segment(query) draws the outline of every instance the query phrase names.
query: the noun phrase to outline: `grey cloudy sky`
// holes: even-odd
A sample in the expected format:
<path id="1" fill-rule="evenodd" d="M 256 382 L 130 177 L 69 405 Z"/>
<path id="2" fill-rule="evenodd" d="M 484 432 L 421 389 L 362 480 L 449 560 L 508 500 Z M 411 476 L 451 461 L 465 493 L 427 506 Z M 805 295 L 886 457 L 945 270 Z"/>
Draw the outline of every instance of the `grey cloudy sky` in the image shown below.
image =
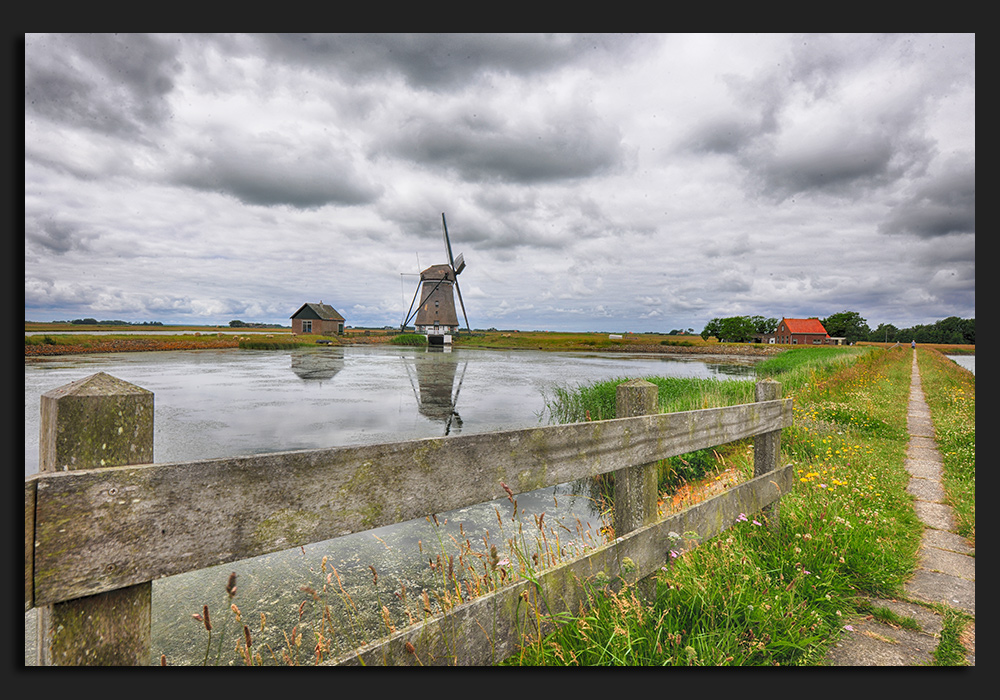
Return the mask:
<path id="1" fill-rule="evenodd" d="M 357 326 L 400 325 L 412 299 L 418 269 L 446 261 L 440 215 L 445 212 L 453 249 L 468 265 L 458 280 L 473 328 L 633 331 L 701 330 L 711 318 L 739 315 L 802 317 L 856 311 L 870 323 L 908 327 L 952 316 L 975 317 L 975 34 L 962 35 L 82 35 L 27 34 L 25 38 L 25 320 L 85 318 L 223 325 L 235 319 L 285 324 L 302 303 L 324 301 Z"/>

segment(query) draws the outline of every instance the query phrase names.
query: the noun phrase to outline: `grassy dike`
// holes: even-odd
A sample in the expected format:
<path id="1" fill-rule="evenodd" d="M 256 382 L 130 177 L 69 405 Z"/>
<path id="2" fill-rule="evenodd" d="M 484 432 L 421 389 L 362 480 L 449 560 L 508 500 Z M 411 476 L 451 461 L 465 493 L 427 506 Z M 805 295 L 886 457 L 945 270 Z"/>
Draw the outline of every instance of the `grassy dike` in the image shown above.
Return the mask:
<path id="1" fill-rule="evenodd" d="M 817 665 L 841 632 L 847 617 L 863 607 L 862 595 L 901 596 L 903 582 L 914 568 L 922 526 L 915 515 L 904 465 L 907 438 L 906 419 L 912 359 L 911 349 L 801 349 L 788 352 L 759 367 L 783 383 L 784 394 L 795 398 L 795 425 L 782 431 L 783 460 L 795 463 L 799 476 L 797 488 L 782 499 L 776 523 L 754 513 L 736 527 L 667 563 L 657 577 L 656 599 L 644 600 L 632 589 L 592 588 L 589 607 L 545 638 L 526 639 L 519 654 L 507 660 L 506 665 L 723 666 Z M 942 443 L 956 507 L 971 513 L 971 532 L 974 537 L 974 377 L 933 350 L 919 350 L 923 384 Z M 743 445 L 717 455 L 718 464 L 738 462 L 749 473 L 753 454 Z"/>
<path id="2" fill-rule="evenodd" d="M 975 538 L 975 376 L 972 372 L 956 367 L 955 363 L 939 353 L 920 350 L 918 354 L 918 363 L 921 375 L 921 383 L 935 428 L 937 444 L 944 463 L 944 486 L 948 503 L 954 510 L 959 534 L 969 539 L 974 546 Z"/>

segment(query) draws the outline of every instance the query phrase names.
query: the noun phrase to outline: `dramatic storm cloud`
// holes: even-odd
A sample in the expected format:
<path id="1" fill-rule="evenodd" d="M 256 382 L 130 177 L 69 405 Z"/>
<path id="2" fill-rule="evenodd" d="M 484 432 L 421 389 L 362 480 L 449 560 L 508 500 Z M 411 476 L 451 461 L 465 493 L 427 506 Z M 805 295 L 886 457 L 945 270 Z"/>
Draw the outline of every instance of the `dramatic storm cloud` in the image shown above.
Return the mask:
<path id="1" fill-rule="evenodd" d="M 454 254 L 463 253 L 468 266 L 458 279 L 473 328 L 644 331 L 699 330 L 714 316 L 802 317 L 856 311 L 869 321 L 905 327 L 953 316 L 975 317 L 975 35 L 343 35 L 27 34 L 25 38 L 25 320 L 113 319 L 223 325 L 234 319 L 285 324 L 305 301 L 332 304 L 353 326 L 398 326 L 408 310 L 419 269 L 445 261 L 441 214 L 445 213 Z"/>

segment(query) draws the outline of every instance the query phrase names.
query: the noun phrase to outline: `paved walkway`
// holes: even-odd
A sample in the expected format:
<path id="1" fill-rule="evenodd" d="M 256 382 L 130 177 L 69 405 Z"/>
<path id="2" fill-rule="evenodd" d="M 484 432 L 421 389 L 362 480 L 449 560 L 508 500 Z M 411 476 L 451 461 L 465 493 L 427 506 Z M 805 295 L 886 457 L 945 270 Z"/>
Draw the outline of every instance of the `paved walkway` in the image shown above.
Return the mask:
<path id="1" fill-rule="evenodd" d="M 921 632 L 894 627 L 872 619 L 852 620 L 853 631 L 848 631 L 826 657 L 825 664 L 832 666 L 907 666 L 930 664 L 942 627 L 942 615 L 919 603 L 940 603 L 975 616 L 975 553 L 964 538 L 954 533 L 955 525 L 951 508 L 943 503 L 945 499 L 942 483 L 942 461 L 936 445 L 934 429 L 921 385 L 919 372 L 914 351 L 908 414 L 908 431 L 910 435 L 905 465 L 911 477 L 907 490 L 915 497 L 915 510 L 926 526 L 919 550 L 918 568 L 904 587 L 906 601 L 871 599 L 872 606 L 887 608 L 901 616 L 915 619 L 921 627 Z M 962 641 L 968 651 L 967 662 L 975 666 L 975 622 L 968 627 Z"/>

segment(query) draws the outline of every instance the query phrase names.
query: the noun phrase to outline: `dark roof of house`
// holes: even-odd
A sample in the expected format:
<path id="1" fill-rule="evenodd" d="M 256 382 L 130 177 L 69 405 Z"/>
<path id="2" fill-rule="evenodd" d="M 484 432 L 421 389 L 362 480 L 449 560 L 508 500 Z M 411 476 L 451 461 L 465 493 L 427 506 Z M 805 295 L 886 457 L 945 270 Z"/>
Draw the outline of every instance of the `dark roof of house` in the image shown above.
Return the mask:
<path id="1" fill-rule="evenodd" d="M 306 303 L 295 312 L 291 317 L 292 319 L 300 317 L 308 319 L 313 319 L 339 321 L 345 321 L 344 317 L 337 312 L 332 306 L 321 303 Z"/>

